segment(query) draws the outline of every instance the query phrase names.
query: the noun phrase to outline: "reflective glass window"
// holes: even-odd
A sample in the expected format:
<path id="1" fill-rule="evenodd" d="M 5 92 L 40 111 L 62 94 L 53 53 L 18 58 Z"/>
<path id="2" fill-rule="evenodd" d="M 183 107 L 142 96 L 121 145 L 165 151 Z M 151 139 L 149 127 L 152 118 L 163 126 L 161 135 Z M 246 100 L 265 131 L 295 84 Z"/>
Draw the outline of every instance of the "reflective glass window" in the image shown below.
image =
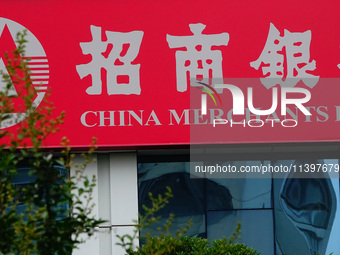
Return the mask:
<path id="1" fill-rule="evenodd" d="M 212 211 L 207 213 L 207 235 L 210 240 L 220 239 L 224 237 L 229 238 L 235 230 L 238 222 L 241 222 L 241 239 L 236 242 L 245 243 L 255 249 L 263 255 L 274 255 L 274 241 L 273 218 L 272 210 L 233 210 L 231 211 Z"/>

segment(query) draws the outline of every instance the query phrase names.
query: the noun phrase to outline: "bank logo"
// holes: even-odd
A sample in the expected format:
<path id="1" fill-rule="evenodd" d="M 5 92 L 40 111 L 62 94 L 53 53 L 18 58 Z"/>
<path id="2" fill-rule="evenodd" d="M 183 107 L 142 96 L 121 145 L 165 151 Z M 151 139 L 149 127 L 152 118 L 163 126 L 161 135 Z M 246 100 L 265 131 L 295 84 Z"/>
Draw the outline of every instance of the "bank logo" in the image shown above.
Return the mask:
<path id="1" fill-rule="evenodd" d="M 36 37 L 27 29 L 23 26 L 11 20 L 3 18 L 0 18 L 0 69 L 4 74 L 8 74 L 7 65 L 8 61 L 5 57 L 5 52 L 10 53 L 17 49 L 16 37 L 18 33 L 27 30 L 25 54 L 22 58 L 26 60 L 31 71 L 30 76 L 33 85 L 35 89 L 35 94 L 33 104 L 34 110 L 38 107 L 42 101 L 46 93 L 49 80 L 49 64 L 44 49 Z M 22 121 L 28 116 L 28 112 L 21 110 L 15 105 L 15 108 L 17 112 L 9 113 L 7 119 L 1 122 L 0 129 L 8 128 L 17 124 Z M 20 88 L 17 84 L 12 82 L 11 86 L 8 92 L 9 96 L 14 96 L 13 103 L 17 104 L 18 91 Z M 0 91 L 5 91 L 7 86 L 6 83 L 1 76 L 0 83 Z"/>

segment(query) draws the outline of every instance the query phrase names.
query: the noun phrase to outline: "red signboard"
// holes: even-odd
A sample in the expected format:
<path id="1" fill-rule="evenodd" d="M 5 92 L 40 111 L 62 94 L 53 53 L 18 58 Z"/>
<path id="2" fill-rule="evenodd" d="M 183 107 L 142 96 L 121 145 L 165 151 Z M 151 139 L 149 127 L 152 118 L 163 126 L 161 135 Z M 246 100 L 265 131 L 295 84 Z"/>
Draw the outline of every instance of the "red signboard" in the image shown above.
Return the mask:
<path id="1" fill-rule="evenodd" d="M 31 1 L 1 1 L 0 16 L 0 58 L 7 49 L 11 50 L 16 32 L 26 28 L 29 32 L 26 56 L 30 58 L 30 65 L 37 90 L 36 104 L 40 104 L 47 88 L 51 88 L 51 99 L 56 109 L 55 114 L 65 111 L 66 117 L 59 133 L 49 138 L 45 144 L 49 147 L 58 147 L 62 136 L 70 138 L 72 147 L 86 147 L 93 137 L 97 137 L 100 147 L 190 144 L 190 129 L 195 126 L 214 132 L 211 117 L 202 115 L 200 105 L 194 110 L 190 104 L 190 92 L 201 86 L 197 83 L 191 85 L 190 78 L 255 78 L 258 82 L 240 87 L 247 101 L 247 87 L 253 87 L 254 107 L 265 109 L 271 106 L 273 88 L 277 87 L 280 94 L 283 87 L 302 88 L 310 92 L 311 98 L 306 104 L 312 115 L 307 117 L 299 111 L 298 125 L 293 128 L 265 125 L 256 129 L 248 126 L 224 127 L 222 139 L 212 138 L 211 143 L 226 143 L 340 141 L 340 88 L 336 78 L 340 78 L 340 4 L 336 1 L 244 1 L 219 0 L 205 1 L 155 1 L 119 0 Z M 232 104 L 215 102 L 208 94 L 208 115 L 215 108 L 221 109 L 227 114 Z M 191 141 L 209 143 L 209 140 L 195 139 Z M 15 125 L 8 124 L 8 130 L 15 130 Z M 261 116 L 262 121 L 276 117 Z M 0 61 L 0 69 L 4 71 L 4 61 Z M 263 102 L 269 99 L 265 104 L 258 106 L 259 100 Z M 294 78 L 295 82 L 289 82 L 290 78 Z M 283 118 L 279 111 L 277 117 Z"/>

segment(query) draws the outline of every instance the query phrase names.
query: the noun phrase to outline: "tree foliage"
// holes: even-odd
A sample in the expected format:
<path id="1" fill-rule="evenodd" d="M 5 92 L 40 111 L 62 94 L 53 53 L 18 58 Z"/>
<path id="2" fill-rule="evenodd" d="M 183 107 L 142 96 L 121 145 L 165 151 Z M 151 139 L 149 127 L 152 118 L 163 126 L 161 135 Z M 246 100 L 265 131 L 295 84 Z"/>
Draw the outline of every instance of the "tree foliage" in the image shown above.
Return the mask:
<path id="1" fill-rule="evenodd" d="M 216 240 L 210 242 L 209 239 L 198 237 L 183 236 L 190 227 L 192 223 L 191 221 L 182 229 L 177 230 L 176 236 L 172 236 L 169 231 L 175 216 L 171 214 L 163 227 L 158 228 L 158 234 L 154 237 L 149 230 L 144 236 L 138 236 L 138 235 L 142 229 L 146 229 L 151 225 L 157 223 L 160 218 L 153 215 L 157 212 L 165 207 L 173 196 L 170 188 L 168 186 L 164 196 L 159 194 L 156 198 L 150 192 L 149 197 L 151 203 L 150 208 L 143 204 L 143 209 L 144 213 L 139 215 L 139 220 L 132 235 L 127 235 L 117 236 L 121 242 L 117 244 L 123 247 L 127 255 L 212 255 L 259 255 L 260 253 L 245 244 L 235 243 L 240 238 L 241 228 L 241 223 L 238 223 L 237 227 L 229 239 L 224 238 Z M 135 247 L 136 239 L 142 240 L 143 243 L 141 247 Z"/>
<path id="2" fill-rule="evenodd" d="M 90 151 L 85 155 L 83 164 L 73 166 L 76 174 L 70 176 L 72 158 L 66 137 L 62 142 L 65 149 L 60 153 L 60 157 L 56 158 L 55 153 L 49 152 L 43 148 L 43 143 L 48 136 L 56 132 L 63 121 L 64 113 L 52 119 L 53 105 L 45 99 L 38 108 L 34 103 L 34 99 L 37 95 L 30 76 L 30 70 L 25 59 L 26 31 L 17 35 L 17 50 L 6 55 L 7 68 L 8 74 L 2 74 L 6 87 L 0 91 L 0 239 L 0 254 L 39 254 L 43 255 L 66 254 L 71 254 L 73 249 L 80 243 L 80 234 L 85 233 L 92 235 L 96 226 L 103 222 L 93 217 L 92 212 L 93 207 L 92 194 L 96 181 L 94 176 L 91 180 L 84 175 L 85 167 L 91 160 L 91 155 L 95 148 L 92 144 Z M 19 175 L 22 165 L 34 180 L 23 187 L 19 187 L 13 183 L 13 178 Z M 13 112 L 20 113 L 16 118 L 21 118 L 23 113 L 27 117 L 10 129 L 4 128 L 4 124 L 9 121 L 19 121 L 13 118 Z M 19 212 L 18 207 L 25 208 L 24 214 Z M 17 91 L 17 95 L 13 95 L 13 89 Z"/>
<path id="3" fill-rule="evenodd" d="M 159 237 L 153 237 L 148 239 L 146 244 L 136 251 L 127 253 L 130 255 L 185 255 L 212 255 L 210 254 L 219 255 L 256 255 L 260 254 L 255 250 L 245 244 L 235 243 L 231 243 L 225 238 L 216 240 L 211 242 L 207 239 L 202 238 L 198 237 L 191 237 L 183 236 L 178 238 L 169 236 L 161 236 Z"/>

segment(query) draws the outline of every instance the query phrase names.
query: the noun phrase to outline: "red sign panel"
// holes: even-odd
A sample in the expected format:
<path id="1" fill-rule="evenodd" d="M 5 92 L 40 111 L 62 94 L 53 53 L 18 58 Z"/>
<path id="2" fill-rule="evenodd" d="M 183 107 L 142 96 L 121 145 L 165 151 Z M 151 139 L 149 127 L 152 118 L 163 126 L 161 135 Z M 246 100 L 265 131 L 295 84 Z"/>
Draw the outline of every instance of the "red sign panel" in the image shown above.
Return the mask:
<path id="1" fill-rule="evenodd" d="M 51 100 L 56 108 L 56 115 L 62 111 L 66 112 L 65 122 L 61 127 L 61 131 L 46 141 L 47 147 L 58 147 L 62 136 L 70 138 L 72 147 L 86 147 L 93 137 L 97 137 L 99 147 L 190 144 L 190 129 L 195 128 L 191 142 L 236 143 L 317 141 L 340 141 L 340 88 L 336 78 L 340 78 L 340 4 L 335 1 L 286 1 L 282 2 L 266 1 L 138 1 L 134 0 L 118 1 L 17 1 L 2 1 L 0 12 L 0 69 L 5 71 L 4 51 L 13 49 L 13 38 L 17 32 L 25 28 L 29 31 L 28 36 L 27 55 L 37 93 L 36 104 L 40 104 L 47 88 L 51 88 Z M 200 83 L 190 81 L 191 77 L 198 81 L 221 79 L 220 83 L 226 82 L 228 78 L 255 78 L 253 84 L 233 84 L 243 92 L 246 126 L 213 126 L 215 118 L 231 121 L 227 114 L 233 108 L 231 97 L 222 99 L 223 91 L 215 93 Z M 301 88 L 310 92 L 311 99 L 302 105 L 310 110 L 311 115 L 305 115 L 297 105 L 292 105 L 285 117 L 280 110 L 282 88 Z M 248 121 L 256 114 L 250 111 L 247 103 L 249 86 L 253 89 L 253 105 L 255 109 L 269 109 L 272 104 L 273 89 L 277 88 L 278 101 L 277 112 L 259 117 L 266 124 L 256 128 L 248 125 Z M 194 107 L 190 103 L 190 92 L 194 89 L 207 96 L 207 113 L 203 115 L 201 103 Z M 223 137 L 200 140 L 195 137 L 203 133 L 197 127 L 208 132 L 223 132 Z M 281 122 L 289 117 L 297 121 L 297 127 L 284 127 Z M 270 126 L 270 119 L 280 118 L 277 126 Z M 8 122 L 4 128 L 15 129 L 15 123 Z M 237 115 L 239 121 L 243 115 Z"/>

